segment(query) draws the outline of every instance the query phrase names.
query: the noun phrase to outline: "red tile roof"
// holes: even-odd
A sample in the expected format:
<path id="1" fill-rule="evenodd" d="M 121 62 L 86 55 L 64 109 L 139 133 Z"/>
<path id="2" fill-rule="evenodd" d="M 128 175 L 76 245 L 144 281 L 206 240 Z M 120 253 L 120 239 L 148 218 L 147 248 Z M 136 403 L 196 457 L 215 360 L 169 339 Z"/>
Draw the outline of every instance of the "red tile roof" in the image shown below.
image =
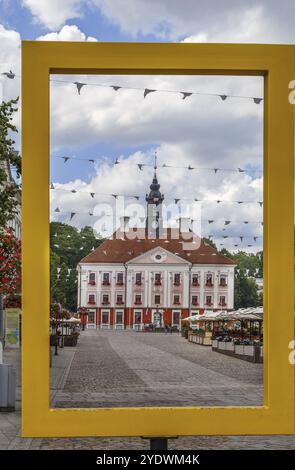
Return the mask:
<path id="1" fill-rule="evenodd" d="M 168 229 L 165 238 L 160 238 L 156 239 L 146 238 L 145 229 L 131 229 L 127 232 L 116 231 L 111 238 L 106 240 L 95 250 L 90 253 L 79 262 L 82 263 L 125 263 L 142 254 L 157 247 L 161 247 L 174 254 L 193 264 L 211 264 L 236 265 L 232 260 L 218 253 L 218 251 L 191 232 L 180 234 L 178 229 Z"/>

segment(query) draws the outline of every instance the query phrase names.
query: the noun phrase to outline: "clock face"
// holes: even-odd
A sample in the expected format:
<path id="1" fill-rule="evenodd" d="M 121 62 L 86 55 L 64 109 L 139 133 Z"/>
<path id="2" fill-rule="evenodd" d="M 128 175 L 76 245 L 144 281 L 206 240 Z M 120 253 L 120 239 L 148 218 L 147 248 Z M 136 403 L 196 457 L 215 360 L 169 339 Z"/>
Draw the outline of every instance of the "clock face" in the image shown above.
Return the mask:
<path id="1" fill-rule="evenodd" d="M 166 260 L 167 256 L 165 252 L 161 252 L 160 251 L 156 252 L 156 253 L 152 255 L 152 259 L 157 263 L 160 263 Z"/>

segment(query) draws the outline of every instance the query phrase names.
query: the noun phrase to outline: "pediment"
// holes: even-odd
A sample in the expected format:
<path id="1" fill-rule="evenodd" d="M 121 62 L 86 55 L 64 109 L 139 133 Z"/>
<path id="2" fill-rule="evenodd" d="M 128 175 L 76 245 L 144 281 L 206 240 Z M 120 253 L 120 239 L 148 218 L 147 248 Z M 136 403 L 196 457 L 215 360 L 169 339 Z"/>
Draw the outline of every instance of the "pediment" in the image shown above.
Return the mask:
<path id="1" fill-rule="evenodd" d="M 174 264 L 185 265 L 190 265 L 191 263 L 181 257 L 176 253 L 173 253 L 160 246 L 152 249 L 128 261 L 126 264 L 137 264 L 141 265 L 143 264 L 166 265 Z"/>

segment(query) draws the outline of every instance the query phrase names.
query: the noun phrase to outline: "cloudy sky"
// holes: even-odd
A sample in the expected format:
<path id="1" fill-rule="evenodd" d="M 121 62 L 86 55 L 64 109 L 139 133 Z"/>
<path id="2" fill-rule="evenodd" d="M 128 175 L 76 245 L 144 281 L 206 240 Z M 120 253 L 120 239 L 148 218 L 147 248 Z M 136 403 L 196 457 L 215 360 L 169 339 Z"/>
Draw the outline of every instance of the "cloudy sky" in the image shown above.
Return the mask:
<path id="1" fill-rule="evenodd" d="M 74 212 L 71 223 L 78 226 L 91 223 L 100 232 L 109 228 L 105 222 L 112 217 L 97 220 L 87 212 L 101 213 L 100 203 L 106 212 L 120 202 L 112 194 L 144 196 L 152 177 L 152 168 L 148 166 L 140 170 L 137 164 L 146 163 L 151 164 L 156 150 L 160 167 L 168 163 L 175 168 L 159 168 L 158 175 L 172 219 L 176 216 L 174 198 L 180 198 L 185 214 L 202 217 L 202 235 L 212 234 L 219 243 L 233 249 L 245 248 L 250 251 L 260 248 L 262 229 L 262 177 L 262 141 L 263 103 L 256 104 L 251 97 L 263 97 L 263 83 L 260 77 L 184 77 L 139 76 L 61 77 L 54 76 L 51 82 L 51 179 L 55 189 L 51 190 L 52 210 L 58 207 L 62 212 L 52 214 L 53 219 L 68 221 Z M 17 76 L 12 80 L 1 74 L 0 87 L 2 98 L 7 99 L 20 95 L 20 40 L 114 41 L 223 42 L 295 43 L 295 34 L 292 20 L 295 12 L 295 3 L 290 1 L 212 0 L 203 1 L 187 0 L 79 0 L 0 0 L 0 74 L 12 70 Z M 144 88 L 161 90 L 198 92 L 184 100 L 181 94 L 162 91 L 151 93 L 143 98 Z M 130 215 L 141 200 L 125 199 Z M 203 201 L 200 215 L 192 201 L 196 198 Z M 78 95 L 75 81 L 87 83 Z M 241 96 L 223 100 L 213 94 Z M 124 86 L 115 92 L 109 85 Z M 65 163 L 61 156 L 73 157 Z M 215 172 L 216 168 L 234 170 Z M 20 129 L 20 116 L 15 119 Z M 189 165 L 199 170 L 185 169 Z M 117 158 L 124 163 L 114 164 Z M 93 164 L 86 159 L 96 159 Z"/>

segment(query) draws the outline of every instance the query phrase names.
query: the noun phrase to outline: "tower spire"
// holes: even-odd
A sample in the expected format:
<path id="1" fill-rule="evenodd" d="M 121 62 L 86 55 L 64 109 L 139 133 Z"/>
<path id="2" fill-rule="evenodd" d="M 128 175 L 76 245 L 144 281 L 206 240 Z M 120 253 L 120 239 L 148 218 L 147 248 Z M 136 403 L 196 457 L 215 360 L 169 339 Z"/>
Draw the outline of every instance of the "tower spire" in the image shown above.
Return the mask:
<path id="1" fill-rule="evenodd" d="M 164 196 L 160 190 L 160 184 L 158 183 L 157 174 L 158 165 L 157 164 L 157 153 L 155 150 L 154 161 L 154 176 L 152 182 L 150 186 L 150 193 L 146 194 L 147 208 L 147 216 L 146 225 L 149 235 L 153 237 L 154 236 L 159 237 L 159 235 L 162 231 L 163 226 L 162 215 L 162 201 L 164 200 Z"/>

